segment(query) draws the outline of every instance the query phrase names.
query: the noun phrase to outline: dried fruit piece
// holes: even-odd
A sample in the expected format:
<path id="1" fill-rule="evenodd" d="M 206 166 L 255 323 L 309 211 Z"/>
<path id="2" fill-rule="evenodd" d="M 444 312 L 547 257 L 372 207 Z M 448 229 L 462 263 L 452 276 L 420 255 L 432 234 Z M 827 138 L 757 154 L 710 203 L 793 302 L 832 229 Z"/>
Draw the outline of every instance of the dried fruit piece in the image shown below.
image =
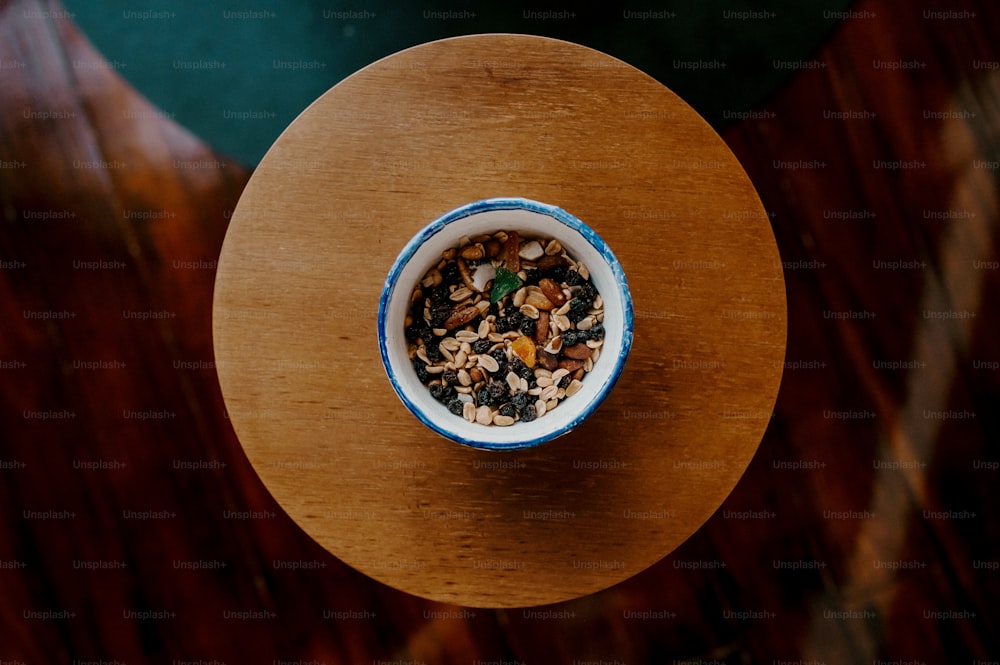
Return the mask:
<path id="1" fill-rule="evenodd" d="M 518 254 L 519 250 L 519 237 L 517 231 L 510 231 L 505 242 L 505 269 L 515 274 L 520 271 L 520 258 Z"/>
<path id="2" fill-rule="evenodd" d="M 530 338 L 526 336 L 520 336 L 512 344 L 512 350 L 524 363 L 529 368 L 533 368 L 536 363 L 536 346 L 534 341 Z"/>
<path id="3" fill-rule="evenodd" d="M 495 303 L 521 287 L 522 283 L 521 279 L 515 273 L 504 267 L 498 267 L 496 271 L 490 298 L 490 303 Z"/>

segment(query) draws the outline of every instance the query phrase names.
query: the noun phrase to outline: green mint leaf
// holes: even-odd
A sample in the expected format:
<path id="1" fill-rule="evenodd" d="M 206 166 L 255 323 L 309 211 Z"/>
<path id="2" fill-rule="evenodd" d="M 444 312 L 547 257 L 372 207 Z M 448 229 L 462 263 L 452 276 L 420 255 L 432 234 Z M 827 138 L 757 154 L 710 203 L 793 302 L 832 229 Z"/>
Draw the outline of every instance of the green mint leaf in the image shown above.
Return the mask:
<path id="1" fill-rule="evenodd" d="M 522 284 L 522 282 L 518 275 L 510 271 L 503 267 L 497 267 L 490 298 L 491 304 L 499 301 L 504 297 L 520 288 Z"/>

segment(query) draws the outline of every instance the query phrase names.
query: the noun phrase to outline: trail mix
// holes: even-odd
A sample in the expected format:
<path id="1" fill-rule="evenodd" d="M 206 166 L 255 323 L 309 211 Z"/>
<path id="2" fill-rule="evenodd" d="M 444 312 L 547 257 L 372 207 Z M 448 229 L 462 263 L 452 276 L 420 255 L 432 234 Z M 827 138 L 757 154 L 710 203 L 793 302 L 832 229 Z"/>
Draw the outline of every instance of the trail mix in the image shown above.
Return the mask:
<path id="1" fill-rule="evenodd" d="M 517 231 L 463 237 L 457 246 L 444 251 L 438 263 L 429 270 L 412 292 L 405 328 L 410 357 L 419 380 L 455 415 L 482 425 L 509 426 L 517 422 L 530 422 L 556 408 L 561 400 L 578 392 L 600 355 L 604 337 L 604 302 L 592 283 L 586 265 L 571 258 L 556 239 L 520 237 Z"/>

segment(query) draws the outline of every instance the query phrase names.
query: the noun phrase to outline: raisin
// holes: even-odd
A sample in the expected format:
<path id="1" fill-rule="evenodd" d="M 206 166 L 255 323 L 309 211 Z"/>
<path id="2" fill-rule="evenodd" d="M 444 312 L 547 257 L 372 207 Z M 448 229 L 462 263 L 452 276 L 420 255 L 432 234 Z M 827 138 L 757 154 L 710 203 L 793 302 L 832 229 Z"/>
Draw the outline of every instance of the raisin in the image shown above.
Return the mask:
<path id="1" fill-rule="evenodd" d="M 424 384 L 428 383 L 431 379 L 431 375 L 427 372 L 426 365 L 422 360 L 415 358 L 413 364 L 418 380 Z"/>
<path id="2" fill-rule="evenodd" d="M 457 371 L 453 370 L 447 370 L 442 374 L 442 378 L 445 382 L 447 384 L 451 386 L 458 384 L 458 375 Z"/>
<path id="3" fill-rule="evenodd" d="M 445 286 L 445 290 L 447 291 L 447 284 L 457 283 L 462 279 L 457 264 L 450 260 L 441 270 L 442 278 L 443 278 L 442 285 Z"/>
<path id="4" fill-rule="evenodd" d="M 535 333 L 535 329 L 536 325 L 534 320 L 529 318 L 524 318 L 521 322 L 519 326 L 519 332 L 523 335 L 533 337 Z"/>
<path id="5" fill-rule="evenodd" d="M 524 392 L 519 392 L 513 396 L 511 403 L 516 410 L 520 413 L 531 403 L 532 405 L 531 396 Z"/>
<path id="6" fill-rule="evenodd" d="M 435 342 L 425 345 L 425 353 L 430 362 L 434 364 L 438 363 L 441 359 L 441 354 L 440 352 L 438 338 L 434 338 Z"/>
<path id="7" fill-rule="evenodd" d="M 451 314 L 452 308 L 448 305 L 436 305 L 431 311 L 430 328 L 439 328 L 444 327 L 444 324 Z"/>
<path id="8" fill-rule="evenodd" d="M 515 354 L 506 368 L 505 377 L 507 372 L 511 372 L 520 378 L 530 381 L 534 379 L 534 373 L 532 369 L 528 367 L 520 357 Z"/>
<path id="9" fill-rule="evenodd" d="M 455 398 L 448 402 L 447 407 L 452 414 L 460 416 L 463 415 L 464 407 L 464 403 L 459 398 Z"/>
<path id="10" fill-rule="evenodd" d="M 588 310 L 592 307 L 593 301 L 578 297 L 571 301 L 570 308 L 566 315 L 569 320 L 575 324 L 587 316 Z"/>
<path id="11" fill-rule="evenodd" d="M 518 376 L 520 378 L 530 382 L 534 380 L 534 371 L 522 363 L 522 367 L 515 372 Z"/>
<path id="12" fill-rule="evenodd" d="M 506 401 L 508 394 L 508 387 L 505 381 L 496 380 L 488 384 L 487 388 L 491 405 L 498 406 Z"/>
<path id="13" fill-rule="evenodd" d="M 427 293 L 427 297 L 430 299 L 432 308 L 444 305 L 449 305 L 450 301 L 449 297 L 450 293 L 446 283 L 441 283 L 443 284 L 431 288 Z"/>
<path id="14" fill-rule="evenodd" d="M 522 410 L 520 414 L 520 418 L 522 422 L 530 422 L 535 420 L 537 416 L 536 413 L 537 413 L 534 404 L 530 404 Z"/>
<path id="15" fill-rule="evenodd" d="M 472 344 L 472 349 L 474 353 L 479 354 L 486 353 L 489 349 L 494 344 L 487 339 L 480 339 Z"/>
<path id="16" fill-rule="evenodd" d="M 516 417 L 517 413 L 516 409 L 511 403 L 507 403 L 502 406 L 499 410 L 500 415 L 512 417 Z"/>
<path id="17" fill-rule="evenodd" d="M 569 286 L 575 286 L 584 284 L 586 281 L 578 271 L 567 269 L 563 281 Z"/>
<path id="18" fill-rule="evenodd" d="M 565 282 L 567 271 L 564 266 L 557 266 L 547 271 L 544 276 L 551 279 L 557 283 L 561 283 Z"/>

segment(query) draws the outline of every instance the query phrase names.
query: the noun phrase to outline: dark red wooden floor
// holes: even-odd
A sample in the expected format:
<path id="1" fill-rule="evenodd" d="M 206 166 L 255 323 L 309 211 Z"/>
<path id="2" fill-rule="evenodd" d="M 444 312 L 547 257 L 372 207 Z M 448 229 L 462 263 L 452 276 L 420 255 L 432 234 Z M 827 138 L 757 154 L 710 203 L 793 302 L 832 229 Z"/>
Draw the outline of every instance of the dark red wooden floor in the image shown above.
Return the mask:
<path id="1" fill-rule="evenodd" d="M 215 259 L 248 171 L 162 118 L 107 68 L 72 65 L 99 58 L 52 1 L 0 0 L 0 313 L 0 663 L 365 663 L 712 663 L 968 663 L 1000 661 L 1000 501 L 997 497 L 1000 375 L 998 222 L 1000 158 L 1000 5 L 973 0 L 915 5 L 905 0 L 864 0 L 801 71 L 754 114 L 723 134 L 745 166 L 771 215 L 787 278 L 789 329 L 786 370 L 773 421 L 750 468 L 724 507 L 682 548 L 646 572 L 605 592 L 553 607 L 498 611 L 447 607 L 402 594 L 359 575 L 311 542 L 269 498 L 244 458 L 226 418 L 214 371 L 209 323 Z"/>

